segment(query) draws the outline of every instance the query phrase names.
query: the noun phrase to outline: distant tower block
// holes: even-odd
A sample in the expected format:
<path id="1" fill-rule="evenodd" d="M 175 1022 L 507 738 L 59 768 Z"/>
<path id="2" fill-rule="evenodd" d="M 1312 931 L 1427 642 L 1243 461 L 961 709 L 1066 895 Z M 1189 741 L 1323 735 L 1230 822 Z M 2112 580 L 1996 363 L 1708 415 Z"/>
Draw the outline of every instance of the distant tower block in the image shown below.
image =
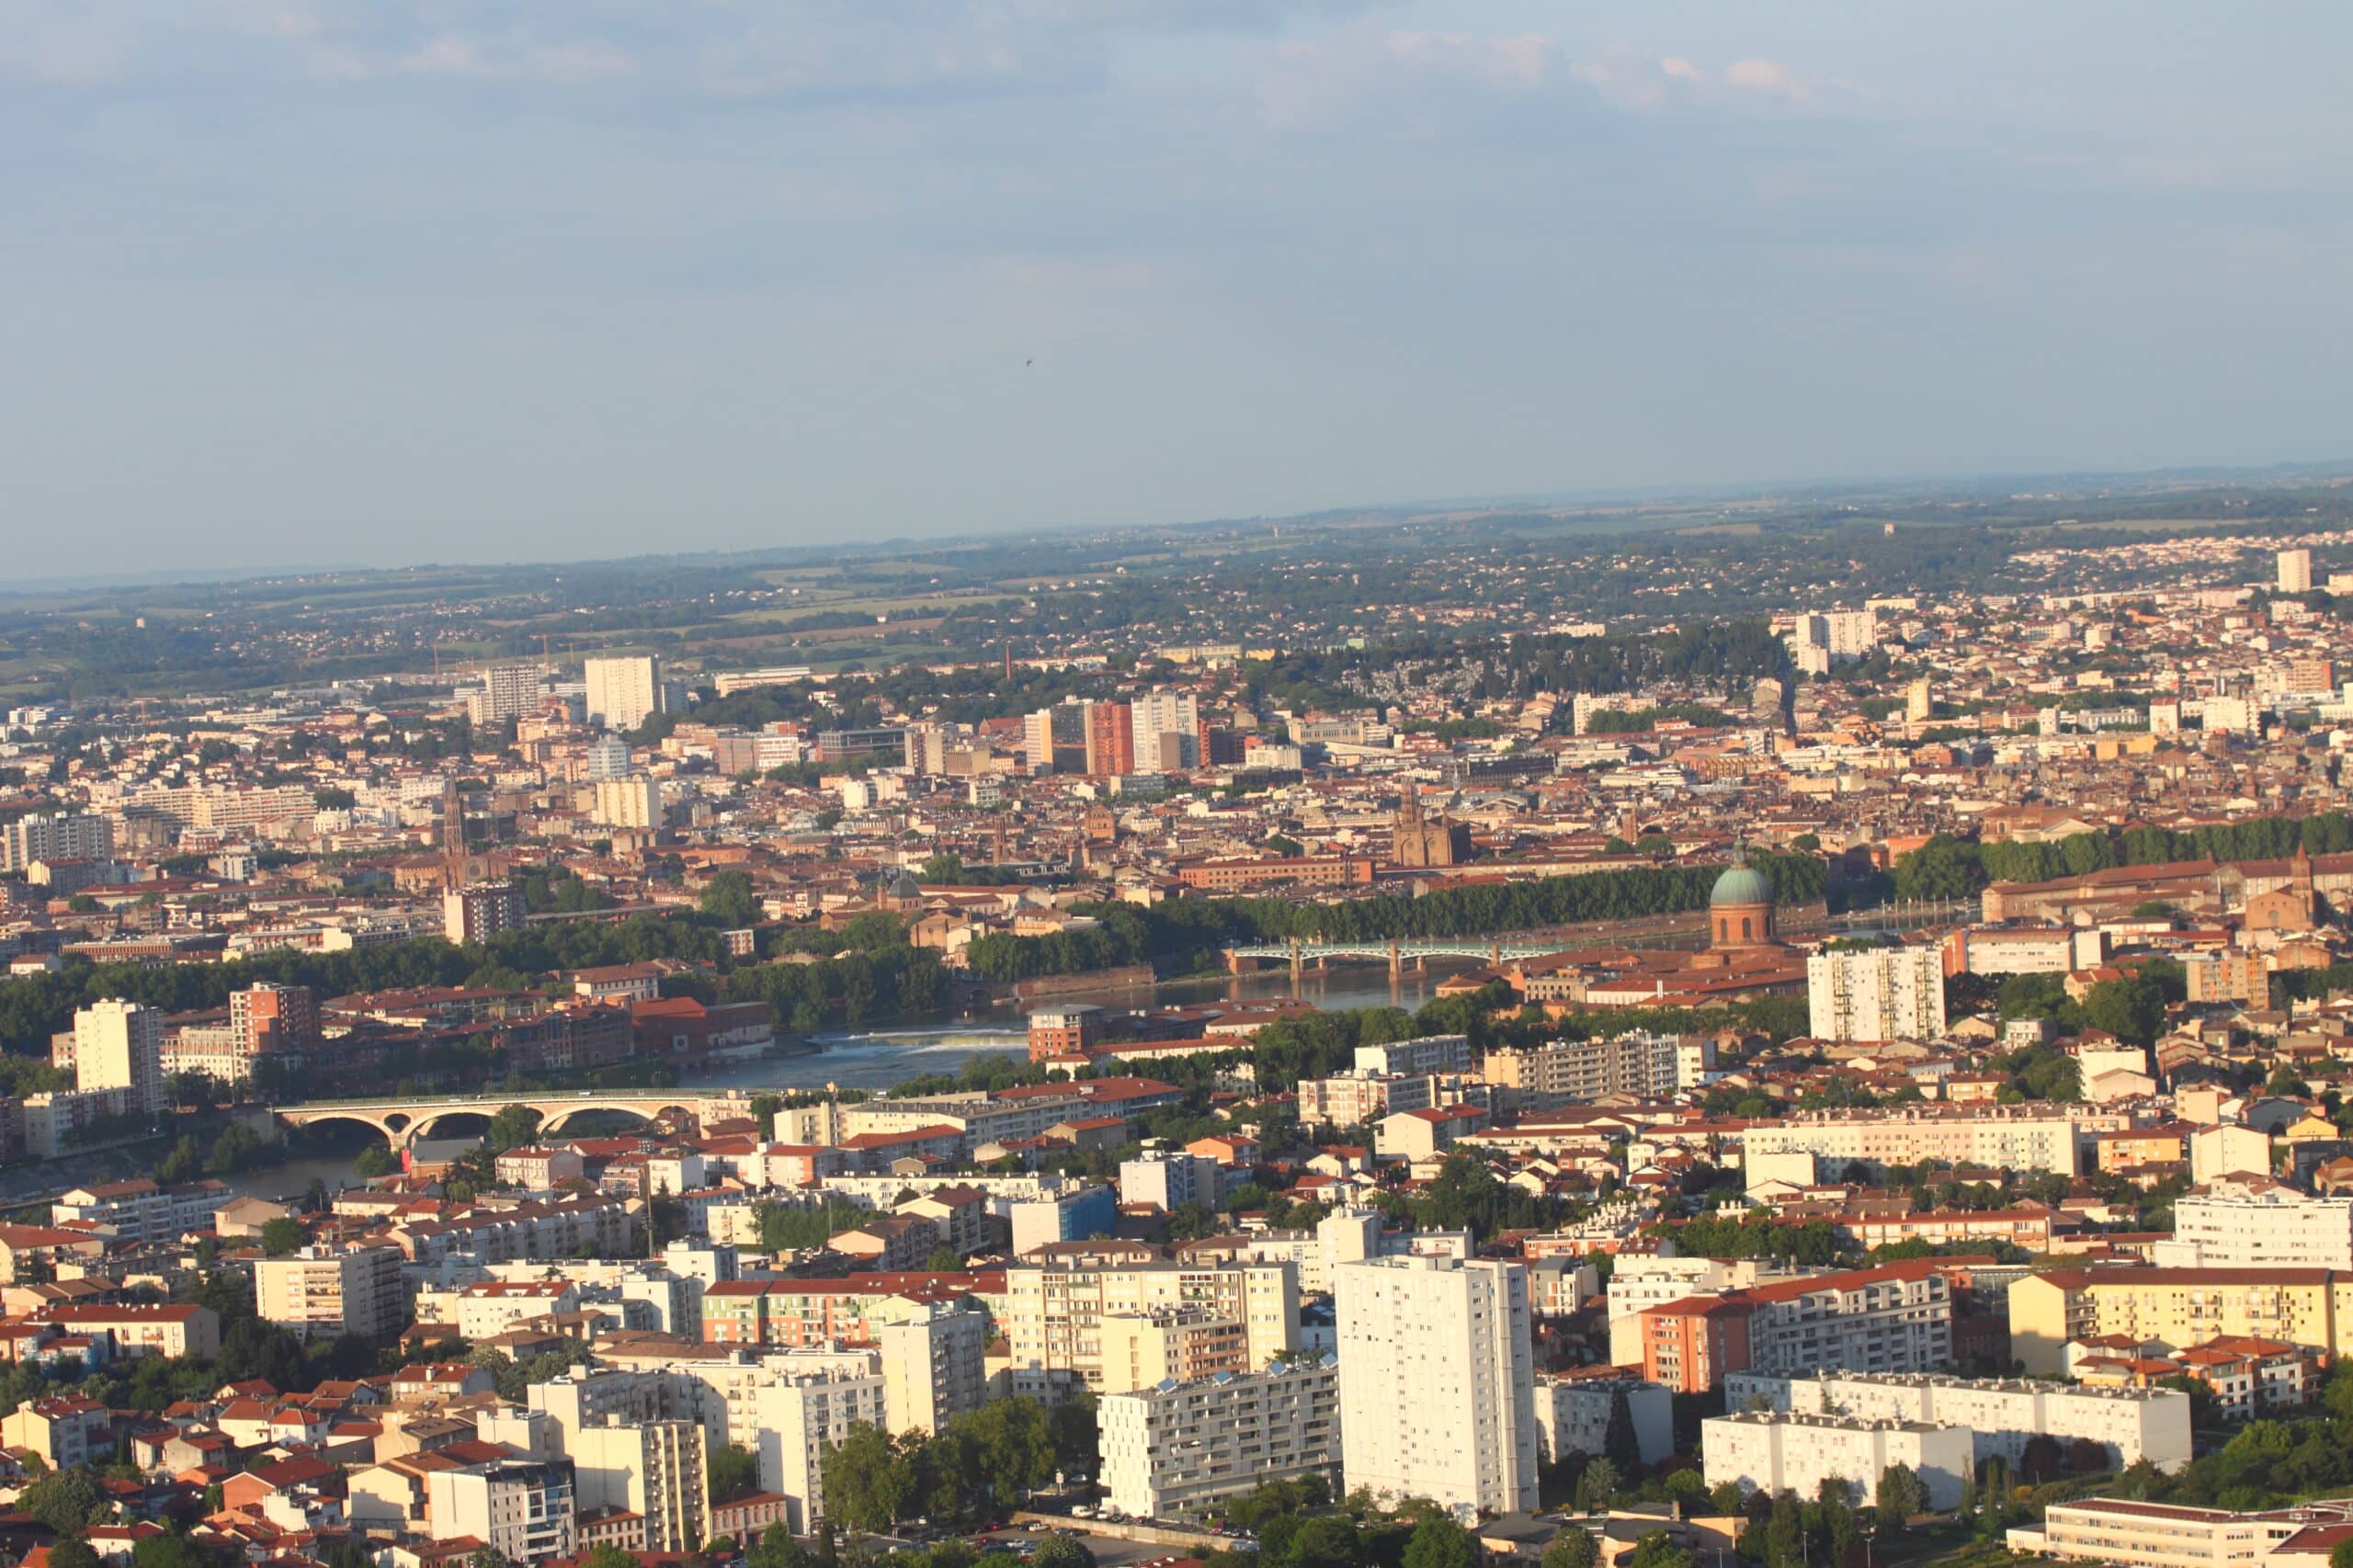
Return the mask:
<path id="1" fill-rule="evenodd" d="M 1908 722 L 1916 723 L 1927 722 L 1932 715 L 1933 708 L 1930 683 L 1925 676 L 1910 682 L 1906 691 L 1906 716 Z"/>
<path id="2" fill-rule="evenodd" d="M 2277 589 L 2281 594 L 2303 594 L 2312 591 L 2312 552 L 2307 549 L 2296 549 L 2279 551 L 2277 558 Z"/>

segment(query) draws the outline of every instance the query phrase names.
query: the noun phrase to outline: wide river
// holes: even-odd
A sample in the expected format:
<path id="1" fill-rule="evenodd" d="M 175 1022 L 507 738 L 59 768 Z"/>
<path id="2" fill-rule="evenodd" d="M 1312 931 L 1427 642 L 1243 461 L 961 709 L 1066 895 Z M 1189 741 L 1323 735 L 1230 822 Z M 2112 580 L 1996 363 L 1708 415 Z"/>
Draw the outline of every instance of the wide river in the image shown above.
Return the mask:
<path id="1" fill-rule="evenodd" d="M 746 1089 L 881 1088 L 932 1073 L 959 1074 L 973 1058 L 994 1052 L 1019 1060 L 1027 1055 L 1020 1009 L 1008 1006 L 959 1022 L 814 1035 L 814 1053 L 694 1069 L 682 1074 L 680 1087 Z M 1412 1012 L 1433 998 L 1435 985 L 1460 963 L 1389 982 L 1385 965 L 1352 965 L 1304 971 L 1296 989 L 1287 969 L 1163 983 L 1150 989 L 1062 994 L 1056 1002 L 1090 1002 L 1114 1010 L 1297 998 L 1334 1011 L 1393 1005 Z M 331 1190 L 358 1183 L 351 1166 L 364 1135 L 355 1127 L 345 1141 L 313 1146 L 280 1165 L 227 1178 L 234 1190 L 270 1199 L 301 1198 L 315 1179 Z M 0 1203 L 20 1200 L 66 1183 L 111 1179 L 145 1173 L 140 1164 L 152 1156 L 106 1150 L 0 1175 Z M 484 1101 L 494 1108 L 500 1101 L 494 1094 Z"/>

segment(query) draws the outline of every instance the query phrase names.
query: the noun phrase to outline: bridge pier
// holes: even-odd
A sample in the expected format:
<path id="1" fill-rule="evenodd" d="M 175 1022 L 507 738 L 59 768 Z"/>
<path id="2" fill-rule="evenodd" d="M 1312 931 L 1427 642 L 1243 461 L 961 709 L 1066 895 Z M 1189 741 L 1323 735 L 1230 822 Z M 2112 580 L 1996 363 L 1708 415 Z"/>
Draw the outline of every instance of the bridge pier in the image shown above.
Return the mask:
<path id="1" fill-rule="evenodd" d="M 1294 985 L 1302 979 L 1303 966 L 1301 939 L 1294 936 L 1288 938 L 1290 954 L 1290 965 L 1291 976 Z"/>
<path id="2" fill-rule="evenodd" d="M 1390 977 L 1393 982 L 1401 977 L 1401 960 L 1400 944 L 1392 939 L 1388 946 L 1388 962 Z"/>

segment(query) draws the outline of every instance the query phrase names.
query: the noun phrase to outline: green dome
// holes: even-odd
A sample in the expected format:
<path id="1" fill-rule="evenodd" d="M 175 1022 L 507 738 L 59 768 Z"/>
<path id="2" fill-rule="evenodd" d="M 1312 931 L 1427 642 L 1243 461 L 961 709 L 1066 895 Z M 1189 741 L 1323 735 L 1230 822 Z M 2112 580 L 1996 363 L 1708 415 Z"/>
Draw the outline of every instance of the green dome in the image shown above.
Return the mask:
<path id="1" fill-rule="evenodd" d="M 1711 906 L 1770 904 L 1774 900 L 1770 885 L 1762 874 L 1744 864 L 1735 864 L 1725 870 L 1714 883 L 1709 901 Z"/>

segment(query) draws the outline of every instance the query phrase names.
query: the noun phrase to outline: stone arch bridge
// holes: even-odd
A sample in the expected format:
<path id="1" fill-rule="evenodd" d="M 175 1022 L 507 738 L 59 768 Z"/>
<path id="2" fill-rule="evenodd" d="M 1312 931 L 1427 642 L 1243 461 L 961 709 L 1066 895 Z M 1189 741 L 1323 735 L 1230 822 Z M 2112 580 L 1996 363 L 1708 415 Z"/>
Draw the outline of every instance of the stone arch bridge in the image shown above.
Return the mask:
<path id="1" fill-rule="evenodd" d="M 679 1090 L 626 1091 L 611 1091 L 334 1100 L 271 1108 L 273 1117 L 290 1129 L 336 1121 L 357 1123 L 380 1133 L 396 1153 L 419 1138 L 428 1137 L 440 1122 L 459 1116 L 489 1118 L 511 1104 L 523 1106 L 540 1113 L 541 1133 L 558 1135 L 568 1122 L 584 1112 L 621 1112 L 650 1123 L 663 1117 L 692 1116 L 699 1124 L 751 1116 L 751 1096 L 747 1092 L 711 1096 Z"/>

